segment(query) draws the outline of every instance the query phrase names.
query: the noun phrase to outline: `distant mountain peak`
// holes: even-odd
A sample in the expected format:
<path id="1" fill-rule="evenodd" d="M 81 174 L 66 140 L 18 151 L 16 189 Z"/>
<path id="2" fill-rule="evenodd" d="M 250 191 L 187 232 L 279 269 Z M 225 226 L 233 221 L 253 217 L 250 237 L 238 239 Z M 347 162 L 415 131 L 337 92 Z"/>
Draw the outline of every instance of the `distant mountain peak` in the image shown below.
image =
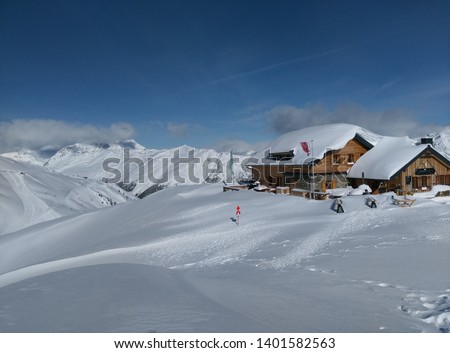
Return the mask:
<path id="1" fill-rule="evenodd" d="M 126 149 L 144 150 L 147 148 L 137 142 L 133 139 L 127 139 L 125 140 L 119 141 L 117 144 Z"/>
<path id="2" fill-rule="evenodd" d="M 115 150 L 115 151 L 123 149 L 138 150 L 146 150 L 146 148 L 134 140 L 132 139 L 125 139 L 127 140 L 122 140 L 115 143 L 106 143 L 102 142 L 98 143 L 75 143 L 64 147 L 57 151 L 53 156 L 56 157 L 59 155 L 64 155 L 68 153 L 74 154 L 85 153 L 99 152 L 105 150 Z"/>

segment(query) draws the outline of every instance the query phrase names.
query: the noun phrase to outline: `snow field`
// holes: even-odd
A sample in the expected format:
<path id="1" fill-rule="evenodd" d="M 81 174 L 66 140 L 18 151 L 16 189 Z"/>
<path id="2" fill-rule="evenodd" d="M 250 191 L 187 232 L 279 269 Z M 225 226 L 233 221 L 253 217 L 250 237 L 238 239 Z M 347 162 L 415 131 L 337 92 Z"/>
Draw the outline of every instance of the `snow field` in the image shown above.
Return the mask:
<path id="1" fill-rule="evenodd" d="M 418 199 L 413 208 L 401 208 L 392 204 L 392 194 L 376 196 L 378 209 L 369 209 L 365 196 L 348 196 L 343 199 L 345 213 L 337 214 L 332 209 L 332 200 L 312 201 L 297 197 L 243 191 L 223 193 L 220 185 L 195 186 L 181 186 L 161 191 L 144 199 L 80 215 L 58 219 L 5 235 L 0 240 L 0 303 L 10 303 L 0 306 L 0 330 L 116 331 L 299 332 L 445 332 L 449 329 L 447 299 L 442 297 L 450 288 L 449 275 L 450 235 L 448 231 L 449 206 L 430 199 Z M 104 289 L 111 305 L 99 305 L 95 311 L 95 321 L 90 321 L 94 315 L 87 309 L 99 301 Z M 233 221 L 237 204 L 241 207 L 240 226 Z M 41 291 L 56 304 L 50 313 L 45 310 L 52 304 L 41 296 Z M 33 323 L 22 322 L 29 309 L 33 314 Z M 30 307 L 36 298 L 41 298 L 42 307 Z M 136 268 L 134 284 L 125 280 Z M 68 318 L 62 326 L 58 311 Z M 147 281 L 156 276 L 154 286 Z"/>

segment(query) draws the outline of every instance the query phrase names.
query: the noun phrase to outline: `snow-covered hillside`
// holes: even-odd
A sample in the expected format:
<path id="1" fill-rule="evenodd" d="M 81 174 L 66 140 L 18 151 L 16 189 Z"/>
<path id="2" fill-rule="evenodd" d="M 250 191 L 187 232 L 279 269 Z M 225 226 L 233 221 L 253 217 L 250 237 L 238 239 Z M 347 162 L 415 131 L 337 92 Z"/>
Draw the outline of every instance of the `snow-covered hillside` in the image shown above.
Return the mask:
<path id="1" fill-rule="evenodd" d="M 115 185 L 108 185 L 98 181 L 86 180 L 82 178 L 75 178 L 55 173 L 51 173 L 38 166 L 0 157 L 0 234 L 5 234 L 38 223 L 69 215 L 79 214 L 102 207 L 113 205 L 136 198 Z"/>
<path id="2" fill-rule="evenodd" d="M 219 185 L 180 186 L 152 194 L 143 200 L 131 202 L 77 216 L 62 218 L 0 237 L 0 331 L 54 331 L 227 332 L 448 332 L 450 328 L 450 232 L 450 198 L 420 199 L 409 209 L 393 205 L 391 194 L 377 195 L 378 209 L 368 208 L 365 196 L 351 196 L 344 198 L 345 213 L 337 214 L 332 209 L 332 201 L 312 201 L 297 197 L 244 191 L 223 193 Z M 240 225 L 234 221 L 236 205 L 241 207 Z"/>
<path id="3" fill-rule="evenodd" d="M 28 164 L 34 165 L 41 166 L 45 163 L 48 158 L 43 157 L 39 152 L 27 149 L 23 149 L 17 152 L 12 152 L 1 154 L 1 156 L 18 161 L 24 162 Z"/>
<path id="4" fill-rule="evenodd" d="M 113 159 L 109 166 L 118 170 L 121 176 L 119 186 L 126 182 L 125 189 L 131 191 L 136 195 L 145 195 L 162 188 L 183 184 L 195 184 L 214 181 L 226 180 L 231 181 L 230 162 L 230 154 L 217 152 L 211 149 L 198 149 L 188 146 L 160 150 L 156 149 L 147 149 L 133 140 L 126 140 L 115 144 L 83 144 L 79 143 L 64 147 L 47 160 L 38 159 L 36 152 L 26 150 L 16 153 L 6 154 L 10 158 L 26 161 L 32 164 L 40 164 L 49 170 L 59 172 L 71 176 L 86 177 L 93 180 L 103 180 L 107 178 L 114 178 L 114 174 L 104 170 L 103 163 L 109 159 Z M 234 175 L 236 179 L 244 179 L 250 176 L 249 171 L 244 171 L 241 162 L 247 157 L 243 156 L 234 156 Z M 138 159 L 143 162 L 141 167 L 130 159 L 129 169 L 129 178 L 125 181 L 125 176 L 127 172 L 124 168 L 125 154 L 126 149 L 130 151 L 129 158 Z"/>

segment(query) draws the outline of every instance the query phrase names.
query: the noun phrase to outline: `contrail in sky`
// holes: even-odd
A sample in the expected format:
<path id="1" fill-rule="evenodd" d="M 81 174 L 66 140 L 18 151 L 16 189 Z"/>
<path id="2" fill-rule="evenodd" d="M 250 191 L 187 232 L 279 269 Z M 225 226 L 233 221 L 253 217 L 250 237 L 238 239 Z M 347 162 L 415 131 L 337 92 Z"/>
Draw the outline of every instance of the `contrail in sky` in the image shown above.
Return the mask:
<path id="1" fill-rule="evenodd" d="M 188 92 L 209 86 L 230 81 L 253 75 L 271 70 L 277 68 L 289 65 L 300 62 L 322 57 L 342 51 L 352 46 L 349 46 L 344 47 L 319 53 L 292 59 L 280 62 L 266 66 L 256 69 L 243 72 L 226 77 L 210 81 L 198 86 L 191 88 L 183 92 Z"/>

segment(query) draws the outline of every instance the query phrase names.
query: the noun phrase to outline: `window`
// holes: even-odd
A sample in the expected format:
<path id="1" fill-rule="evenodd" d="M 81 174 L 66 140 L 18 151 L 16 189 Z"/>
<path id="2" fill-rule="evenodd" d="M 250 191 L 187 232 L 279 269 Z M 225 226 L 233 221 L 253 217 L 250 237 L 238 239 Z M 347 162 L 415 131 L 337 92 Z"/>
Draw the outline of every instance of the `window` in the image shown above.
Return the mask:
<path id="1" fill-rule="evenodd" d="M 294 151 L 292 149 L 291 151 L 285 152 L 283 152 L 269 153 L 268 158 L 273 160 L 282 161 L 290 160 L 292 159 L 294 155 Z"/>
<path id="2" fill-rule="evenodd" d="M 347 163 L 350 164 L 354 164 L 355 161 L 354 154 L 348 154 L 347 157 Z"/>
<path id="3" fill-rule="evenodd" d="M 333 164 L 335 165 L 339 165 L 340 163 L 340 159 L 341 159 L 339 154 L 333 154 Z"/>

